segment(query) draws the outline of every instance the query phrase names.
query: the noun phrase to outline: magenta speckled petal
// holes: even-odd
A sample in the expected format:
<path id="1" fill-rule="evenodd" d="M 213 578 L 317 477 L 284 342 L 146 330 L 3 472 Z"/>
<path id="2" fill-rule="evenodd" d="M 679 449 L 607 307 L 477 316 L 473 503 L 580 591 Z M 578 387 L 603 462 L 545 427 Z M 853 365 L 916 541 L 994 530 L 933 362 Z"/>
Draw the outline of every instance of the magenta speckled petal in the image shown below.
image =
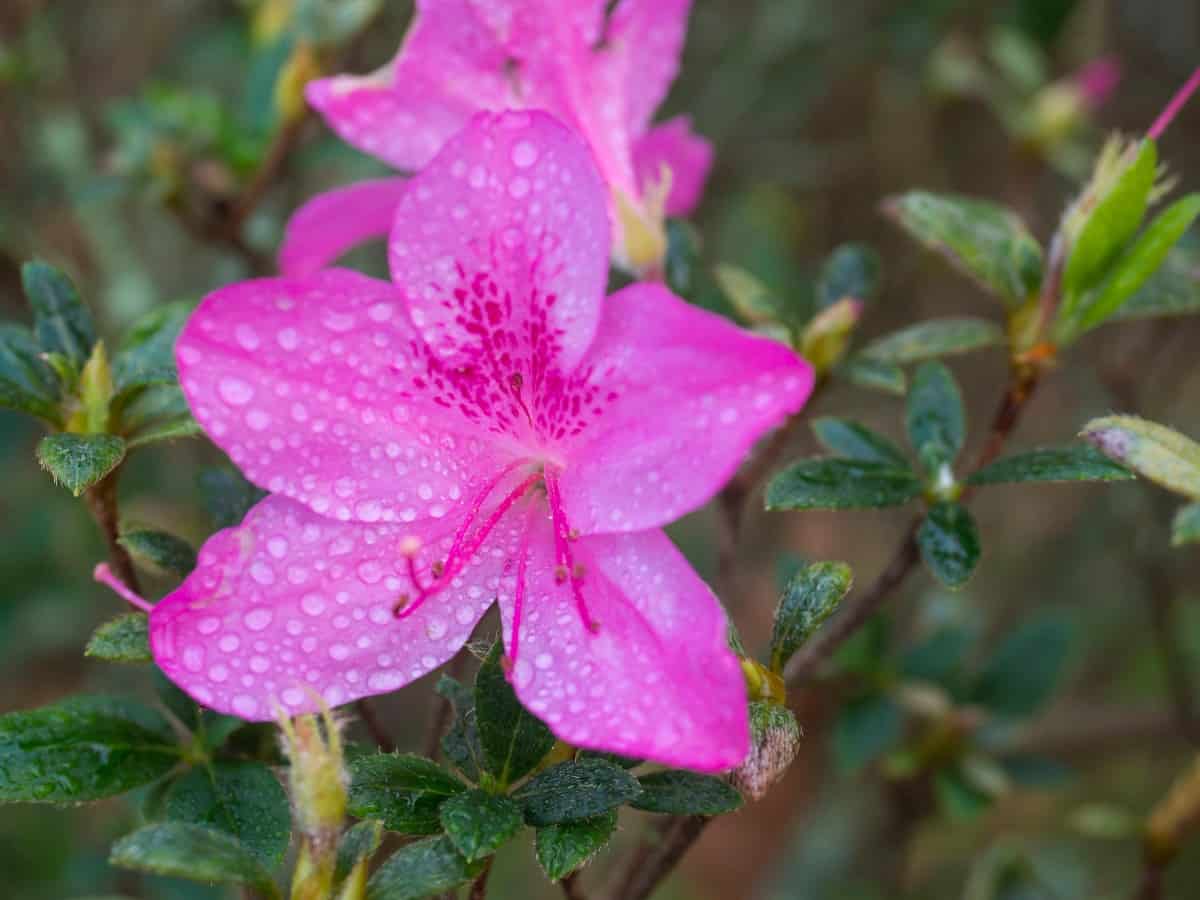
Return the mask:
<path id="1" fill-rule="evenodd" d="M 298 209 L 288 221 L 278 257 L 281 274 L 288 276 L 308 275 L 328 266 L 344 253 L 361 243 L 373 238 L 384 238 L 390 231 L 400 193 L 407 179 L 397 177 L 364 181 L 315 196 Z"/>
<path id="2" fill-rule="evenodd" d="M 480 552 L 467 564 L 453 586 L 402 620 L 392 612 L 400 594 L 412 589 L 399 542 L 416 534 L 410 526 L 340 523 L 318 515 L 294 501 L 272 495 L 254 507 L 240 526 L 216 533 L 201 548 L 197 569 L 174 591 L 157 604 L 150 615 L 150 641 L 157 664 L 174 681 L 205 707 L 251 720 L 273 719 L 278 709 L 291 714 L 314 710 L 318 697 L 333 707 L 360 697 L 394 690 L 437 667 L 458 651 L 495 597 L 505 595 L 503 562 L 515 533 L 503 523 L 492 532 L 492 553 Z M 422 570 L 447 547 L 453 534 L 448 522 L 427 530 L 418 563 Z"/>
<path id="3" fill-rule="evenodd" d="M 679 116 L 653 127 L 634 146 L 634 163 L 639 184 L 644 192 L 647 185 L 654 184 L 662 178 L 663 167 L 669 168 L 671 175 L 671 189 L 666 202 L 666 213 L 671 216 L 688 216 L 699 203 L 713 160 L 712 145 L 705 139 L 691 132 L 690 116 Z"/>
<path id="4" fill-rule="evenodd" d="M 393 279 L 407 299 L 412 318 L 429 346 L 442 357 L 472 363 L 509 346 L 497 344 L 493 329 L 503 321 L 509 328 L 501 338 L 522 344 L 566 370 L 582 356 L 592 341 L 603 298 L 610 239 L 605 190 L 587 146 L 572 132 L 544 112 L 478 114 L 408 186 L 400 201 L 388 248 Z"/>
<path id="5" fill-rule="evenodd" d="M 653 530 L 628 535 L 584 537 L 573 544 L 576 562 L 583 566 L 582 589 L 588 615 L 597 626 L 594 632 L 586 628 L 568 586 L 556 580 L 549 520 L 543 515 L 532 523 L 529 558 L 525 574 L 526 602 L 511 679 L 521 701 L 567 743 L 702 771 L 722 771 L 738 764 L 749 749 L 744 680 L 736 658 L 726 645 L 726 618 L 715 597 L 662 532 Z M 513 653 L 513 604 L 501 601 L 507 649 Z"/>
<path id="6" fill-rule="evenodd" d="M 504 464 L 494 447 L 479 440 L 482 429 L 454 410 L 439 404 L 428 380 L 427 353 L 412 328 L 400 296 L 390 284 L 334 268 L 303 279 L 259 279 L 232 285 L 210 294 L 191 317 L 176 345 L 180 382 L 197 421 L 253 482 L 275 493 L 283 493 L 310 506 L 315 512 L 344 520 L 403 522 L 441 517 Z"/>
<path id="7" fill-rule="evenodd" d="M 801 408 L 812 391 L 813 369 L 785 345 L 746 333 L 719 316 L 694 308 L 658 285 L 637 284 L 609 297 L 595 344 L 583 363 L 605 389 L 619 395 L 566 452 L 572 462 L 561 476 L 566 508 L 573 525 L 584 533 L 633 531 L 661 526 L 702 505 L 720 489 L 758 438 Z"/>

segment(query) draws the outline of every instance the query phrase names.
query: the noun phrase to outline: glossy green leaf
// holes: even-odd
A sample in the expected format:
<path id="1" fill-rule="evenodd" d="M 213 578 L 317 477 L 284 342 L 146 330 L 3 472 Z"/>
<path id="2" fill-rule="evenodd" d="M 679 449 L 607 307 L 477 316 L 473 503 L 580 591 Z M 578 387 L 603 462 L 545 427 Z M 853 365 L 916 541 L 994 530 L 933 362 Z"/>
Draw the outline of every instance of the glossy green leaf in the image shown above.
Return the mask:
<path id="1" fill-rule="evenodd" d="M 903 736 L 904 720 L 903 711 L 889 696 L 882 694 L 874 694 L 844 704 L 834 725 L 833 740 L 834 755 L 839 768 L 844 772 L 854 772 L 874 761 L 898 743 Z"/>
<path id="2" fill-rule="evenodd" d="M 153 659 L 149 645 L 147 614 L 140 612 L 132 612 L 118 616 L 96 629 L 85 648 L 85 656 L 118 663 L 148 663 Z"/>
<path id="3" fill-rule="evenodd" d="M 1189 543 L 1200 542 L 1200 503 L 1193 503 L 1179 509 L 1173 520 L 1172 527 L 1172 545 L 1177 546 Z"/>
<path id="4" fill-rule="evenodd" d="M 986 347 L 1003 345 L 1006 341 L 1004 329 L 992 321 L 976 318 L 947 318 L 921 322 L 875 340 L 862 350 L 863 355 L 882 362 L 902 365 L 969 352 Z"/>
<path id="5" fill-rule="evenodd" d="M 773 293 L 763 282 L 750 272 L 732 264 L 719 264 L 713 272 L 718 285 L 739 317 L 748 324 L 759 325 L 787 321 L 788 314 L 784 301 Z"/>
<path id="6" fill-rule="evenodd" d="M 884 209 L 901 227 L 922 244 L 938 252 L 959 269 L 1002 297 L 1010 308 L 1019 307 L 1040 285 L 1042 270 L 1042 253 L 1039 245 L 1016 216 L 1004 208 L 982 201 L 955 196 L 915 191 L 886 201 Z"/>
<path id="7" fill-rule="evenodd" d="M 126 450 L 125 442 L 121 438 L 106 434 L 83 434 L 58 433 L 45 436 L 37 445 L 37 457 L 41 466 L 50 473 L 56 482 L 68 488 L 76 497 L 101 480 L 118 466 L 124 458 Z"/>
<path id="8" fill-rule="evenodd" d="M 191 572 L 196 564 L 196 551 L 184 540 L 167 532 L 145 529 L 124 531 L 119 538 L 119 542 L 131 555 L 136 561 L 158 574 L 184 576 Z"/>
<path id="9" fill-rule="evenodd" d="M 1113 322 L 1143 318 L 1200 314 L 1200 251 L 1193 242 L 1187 246 L 1177 246 L 1169 253 L 1161 266 L 1147 280 L 1114 314 L 1108 321 Z"/>
<path id="10" fill-rule="evenodd" d="M 816 286 L 816 305 L 818 310 L 826 308 L 846 298 L 862 301 L 873 300 L 880 290 L 882 264 L 878 253 L 872 248 L 863 244 L 850 243 L 841 245 L 834 249 L 822 267 Z"/>
<path id="11" fill-rule="evenodd" d="M 677 815 L 715 816 L 731 812 L 741 807 L 743 801 L 739 792 L 722 778 L 681 770 L 666 770 L 644 775 L 638 778 L 642 790 L 629 804 L 634 808 L 648 812 Z"/>
<path id="12" fill-rule="evenodd" d="M 849 566 L 838 562 L 819 562 L 804 567 L 791 579 L 783 592 L 775 616 L 770 648 L 770 663 L 772 671 L 782 672 L 788 661 L 799 647 L 807 640 L 834 611 L 851 588 L 852 574 Z"/>
<path id="13" fill-rule="evenodd" d="M 1087 290 L 1104 278 L 1115 259 L 1140 228 L 1148 206 L 1157 171 L 1157 151 L 1153 140 L 1143 140 L 1130 164 L 1125 167 L 1086 215 L 1086 219 L 1069 251 L 1062 279 L 1062 290 L 1065 298 L 1060 316 L 1069 322 L 1077 317 L 1079 304 Z"/>
<path id="14" fill-rule="evenodd" d="M 1129 470 L 1113 462 L 1090 445 L 1071 445 L 1066 447 L 1037 449 L 1001 458 L 971 475 L 967 480 L 970 485 L 990 485 L 1008 483 L 1037 482 L 1120 481 L 1135 477 Z"/>
<path id="15" fill-rule="evenodd" d="M 906 428 L 910 443 L 922 463 L 931 474 L 936 472 L 940 466 L 952 464 L 962 449 L 966 436 L 966 421 L 962 395 L 950 370 L 940 362 L 930 361 L 922 364 L 913 375 L 906 406 Z"/>
<path id="16" fill-rule="evenodd" d="M 371 858 L 378 849 L 382 841 L 384 827 L 380 821 L 368 819 L 358 822 L 344 832 L 339 842 L 337 860 L 334 878 L 336 884 L 348 877 L 352 869 L 360 862 Z"/>
<path id="17" fill-rule="evenodd" d="M 401 848 L 390 856 L 369 880 L 366 900 L 415 900 L 450 891 L 474 878 L 482 868 L 483 863 L 469 863 L 455 848 L 452 842 L 443 835 L 418 841 Z"/>
<path id="18" fill-rule="evenodd" d="M 467 789 L 464 784 L 432 760 L 409 754 L 373 754 L 352 759 L 349 764 L 351 779 L 347 808 L 355 817 L 380 819 L 388 830 L 410 835 L 435 834 L 441 830 L 439 812 L 444 802 Z"/>
<path id="19" fill-rule="evenodd" d="M 1008 635 L 980 671 L 972 687 L 969 699 L 1001 715 L 1016 717 L 1028 716 L 1040 710 L 1056 688 L 1064 668 L 1071 641 L 1071 630 L 1068 623 L 1057 615 L 1050 614 L 1033 619 Z"/>
<path id="20" fill-rule="evenodd" d="M 122 793 L 160 778 L 179 762 L 179 751 L 169 727 L 155 712 L 132 701 L 100 696 L 82 696 L 34 710 L 0 715 L 0 802 L 37 802 L 68 804 L 87 802 Z"/>
<path id="21" fill-rule="evenodd" d="M 113 360 L 113 377 L 116 390 L 121 393 L 150 386 L 177 383 L 174 344 L 191 311 L 188 304 L 176 303 L 156 309 L 136 323 L 130 331 Z"/>
<path id="22" fill-rule="evenodd" d="M 858 353 L 834 368 L 834 374 L 847 381 L 858 386 L 899 396 L 903 396 L 907 389 L 907 379 L 902 368 L 896 364 L 879 361 Z"/>
<path id="23" fill-rule="evenodd" d="M 471 863 L 490 855 L 516 835 L 524 825 L 522 809 L 515 801 L 505 796 L 491 794 L 477 788 L 452 797 L 441 806 L 440 819 L 444 832 L 464 858 Z"/>
<path id="24" fill-rule="evenodd" d="M 445 675 L 441 675 L 435 687 L 437 693 L 451 702 L 453 707 L 453 718 L 441 743 L 441 748 L 447 759 L 453 763 L 465 777 L 474 782 L 479 782 L 483 755 L 475 718 L 475 697 L 474 690 Z"/>
<path id="25" fill-rule="evenodd" d="M 876 462 L 833 458 L 818 458 L 799 461 L 786 468 L 772 479 L 766 491 L 766 509 L 773 510 L 876 508 L 903 505 L 921 494 L 922 484 L 911 471 Z"/>
<path id="26" fill-rule="evenodd" d="M 901 470 L 909 469 L 909 462 L 902 450 L 889 439 L 854 421 L 835 417 L 820 417 L 812 423 L 813 430 L 820 443 L 837 456 L 849 459 L 882 464 Z"/>
<path id="27" fill-rule="evenodd" d="M 475 709 L 478 732 L 487 769 L 501 785 L 509 785 L 530 772 L 549 752 L 556 740 L 546 725 L 526 710 L 518 700 L 501 664 L 503 649 L 498 641 L 479 669 L 475 683 Z"/>
<path id="28" fill-rule="evenodd" d="M 939 628 L 923 640 L 911 647 L 904 655 L 900 664 L 900 672 L 906 679 L 932 682 L 952 689 L 972 642 L 972 634 L 964 627 L 948 625 Z"/>
<path id="29" fill-rule="evenodd" d="M 267 766 L 260 762 L 219 760 L 203 765 L 198 765 L 173 782 L 164 797 L 161 814 L 164 819 L 201 825 L 229 834 L 253 854 L 269 869 L 279 865 L 290 842 L 291 822 L 288 797 L 279 781 Z"/>
<path id="30" fill-rule="evenodd" d="M 22 285 L 34 317 L 34 334 L 43 351 L 62 355 L 78 370 L 89 358 L 96 339 L 95 326 L 90 312 L 82 301 L 76 288 L 63 272 L 45 262 L 33 261 L 23 264 L 21 271 Z"/>
<path id="31" fill-rule="evenodd" d="M 40 356 L 41 350 L 28 330 L 15 324 L 0 323 L 0 407 L 14 410 L 39 417 L 52 422 L 59 422 L 58 398 L 59 390 L 55 373 Z"/>
<path id="32" fill-rule="evenodd" d="M 1107 456 L 1168 489 L 1191 499 L 1200 500 L 1200 444 L 1168 427 L 1133 416 L 1115 415 L 1092 420 L 1085 427 L 1080 436 Z"/>
<path id="33" fill-rule="evenodd" d="M 538 863 L 551 881 L 558 881 L 588 862 L 598 851 L 608 844 L 615 832 L 617 821 L 616 809 L 590 818 L 550 825 L 537 829 L 535 840 L 535 852 Z"/>
<path id="34" fill-rule="evenodd" d="M 217 528 L 225 528 L 239 524 L 251 508 L 266 496 L 266 492 L 246 480 L 238 470 L 228 466 L 213 466 L 201 470 L 197 478 L 197 482 L 204 505 Z"/>
<path id="35" fill-rule="evenodd" d="M 596 816 L 634 799 L 641 790 L 637 779 L 621 767 L 596 759 L 562 762 L 536 775 L 514 793 L 512 798 L 521 803 L 527 823 L 537 827 Z"/>
<path id="36" fill-rule="evenodd" d="M 1101 325 L 1115 314 L 1150 278 L 1165 262 L 1169 253 L 1200 214 L 1200 194 L 1191 194 L 1177 201 L 1160 214 L 1113 264 L 1101 284 L 1081 301 L 1077 309 L 1078 331 L 1086 331 Z"/>
<path id="37" fill-rule="evenodd" d="M 150 444 L 168 440 L 174 440 L 192 437 L 200 435 L 203 431 L 190 414 L 182 416 L 164 419 L 148 423 L 127 435 L 128 448 L 133 449 Z"/>
<path id="38" fill-rule="evenodd" d="M 931 505 L 918 532 L 917 539 L 922 558 L 928 568 L 941 583 L 952 589 L 960 588 L 969 580 L 975 569 L 981 553 L 981 546 L 976 524 L 968 511 L 960 504 L 949 502 L 942 502 Z"/>
<path id="39" fill-rule="evenodd" d="M 146 826 L 122 838 L 113 846 L 109 861 L 112 865 L 206 883 L 246 884 L 273 897 L 280 896 L 270 874 L 252 851 L 226 832 L 191 823 L 169 822 Z"/>

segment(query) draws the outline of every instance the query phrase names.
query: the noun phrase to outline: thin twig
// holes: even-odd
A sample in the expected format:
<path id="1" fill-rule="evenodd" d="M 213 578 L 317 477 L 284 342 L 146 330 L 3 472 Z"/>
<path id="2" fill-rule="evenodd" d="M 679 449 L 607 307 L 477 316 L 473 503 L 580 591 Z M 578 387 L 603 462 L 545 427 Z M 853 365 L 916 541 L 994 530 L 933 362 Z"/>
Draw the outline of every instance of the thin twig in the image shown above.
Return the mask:
<path id="1" fill-rule="evenodd" d="M 646 900 L 675 867 L 686 852 L 704 831 L 711 819 L 700 816 L 674 816 L 664 822 L 664 828 L 660 830 L 661 842 L 650 852 L 645 854 L 641 865 L 628 867 L 616 890 L 611 896 L 613 900 Z"/>
<path id="2" fill-rule="evenodd" d="M 120 469 L 118 468 L 88 490 L 84 496 L 90 511 L 104 536 L 108 549 L 110 564 L 114 573 L 134 594 L 141 594 L 140 583 L 131 557 L 125 548 L 119 541 L 119 515 L 117 495 L 117 485 Z"/>
<path id="3" fill-rule="evenodd" d="M 580 872 L 577 870 L 563 878 L 559 883 L 564 896 L 565 900 L 588 900 L 580 882 Z"/>
<path id="4" fill-rule="evenodd" d="M 378 717 L 377 713 L 369 699 L 361 698 L 356 705 L 360 716 L 372 738 L 383 752 L 388 753 L 395 752 L 397 746 Z"/>
<path id="5" fill-rule="evenodd" d="M 1160 900 L 1164 897 L 1163 866 L 1147 858 L 1144 864 L 1142 874 L 1133 896 L 1133 900 Z"/>
<path id="6" fill-rule="evenodd" d="M 485 859 L 483 869 L 472 884 L 469 896 L 469 900 L 484 900 L 487 895 L 487 887 L 494 857 L 490 856 Z"/>

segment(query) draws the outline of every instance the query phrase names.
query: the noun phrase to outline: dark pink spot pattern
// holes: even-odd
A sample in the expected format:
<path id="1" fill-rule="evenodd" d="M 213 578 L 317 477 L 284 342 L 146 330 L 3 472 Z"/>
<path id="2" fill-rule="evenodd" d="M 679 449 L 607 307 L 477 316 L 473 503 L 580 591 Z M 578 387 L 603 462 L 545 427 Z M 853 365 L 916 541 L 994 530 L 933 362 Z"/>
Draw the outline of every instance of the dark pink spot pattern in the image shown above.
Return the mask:
<path id="1" fill-rule="evenodd" d="M 725 617 L 715 598 L 658 528 L 710 499 L 757 438 L 803 404 L 813 385 L 810 367 L 781 345 L 748 334 L 650 284 L 602 298 L 609 249 L 604 187 L 587 146 L 546 113 L 481 114 L 404 188 L 389 243 L 394 285 L 342 270 L 237 283 L 205 298 L 176 345 L 182 386 L 198 421 L 253 481 L 271 492 L 238 527 L 215 534 L 203 547 L 197 569 L 152 611 L 151 642 L 159 666 L 203 705 L 247 718 L 263 719 L 397 689 L 455 654 L 488 607 L 498 603 L 517 695 L 565 741 L 708 771 L 730 768 L 745 756 L 748 740 L 744 687 L 737 661 L 725 644 Z"/>

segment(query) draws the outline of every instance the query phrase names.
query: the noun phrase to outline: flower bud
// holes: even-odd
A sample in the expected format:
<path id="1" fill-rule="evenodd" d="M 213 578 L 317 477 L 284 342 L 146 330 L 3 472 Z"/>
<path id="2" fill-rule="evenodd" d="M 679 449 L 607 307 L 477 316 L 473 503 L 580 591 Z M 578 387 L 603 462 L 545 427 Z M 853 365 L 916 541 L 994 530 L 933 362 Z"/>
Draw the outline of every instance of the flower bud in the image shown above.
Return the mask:
<path id="1" fill-rule="evenodd" d="M 758 701 L 750 703 L 751 751 L 741 765 L 730 773 L 729 780 L 732 785 L 751 800 L 761 799 L 775 783 L 783 777 L 798 751 L 801 730 L 793 713 L 785 707 L 769 702 Z"/>
<path id="2" fill-rule="evenodd" d="M 827 372 L 841 360 L 863 310 L 863 303 L 857 299 L 846 297 L 839 300 L 816 315 L 808 324 L 801 338 L 800 353 L 814 368 L 819 375 Z"/>

